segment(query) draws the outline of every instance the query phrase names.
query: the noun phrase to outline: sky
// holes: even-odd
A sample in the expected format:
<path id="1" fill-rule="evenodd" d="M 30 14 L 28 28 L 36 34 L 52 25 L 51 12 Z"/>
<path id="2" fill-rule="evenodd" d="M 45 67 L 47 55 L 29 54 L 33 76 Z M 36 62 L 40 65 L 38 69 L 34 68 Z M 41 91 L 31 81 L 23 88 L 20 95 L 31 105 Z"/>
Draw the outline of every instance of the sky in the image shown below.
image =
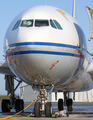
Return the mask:
<path id="1" fill-rule="evenodd" d="M 26 9 L 31 7 L 34 6 L 41 5 L 45 5 L 54 6 L 63 10 L 68 13 L 72 16 L 73 0 L 0 0 L 0 63 L 4 63 L 5 61 L 3 56 L 4 54 L 3 50 L 4 38 L 6 31 L 9 25 L 12 21 L 18 14 Z M 79 24 L 83 30 L 85 34 L 87 40 L 87 44 L 89 52 L 93 53 L 93 41 L 92 39 L 89 43 L 88 39 L 90 30 L 90 26 L 89 19 L 87 13 L 85 9 L 85 6 L 87 6 L 91 8 L 92 10 L 93 8 L 93 0 L 76 0 L 76 19 Z M 5 95 L 7 94 L 5 90 L 5 84 L 4 75 L 0 74 L 0 95 Z M 19 89 L 17 89 L 16 94 L 20 93 L 19 92 Z M 17 84 L 15 81 L 15 85 Z M 24 84 L 25 83 L 21 84 L 24 85 Z"/>

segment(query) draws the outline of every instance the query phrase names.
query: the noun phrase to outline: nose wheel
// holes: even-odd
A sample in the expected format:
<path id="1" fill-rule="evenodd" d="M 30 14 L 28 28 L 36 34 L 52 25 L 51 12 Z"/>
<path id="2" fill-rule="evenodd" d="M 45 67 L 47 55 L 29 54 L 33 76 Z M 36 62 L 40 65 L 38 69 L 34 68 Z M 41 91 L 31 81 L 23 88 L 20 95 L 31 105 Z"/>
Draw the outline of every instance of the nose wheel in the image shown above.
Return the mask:
<path id="1" fill-rule="evenodd" d="M 52 106 L 51 102 L 47 102 L 45 106 L 45 113 L 46 117 L 52 117 Z"/>
<path id="2" fill-rule="evenodd" d="M 41 115 L 41 110 L 40 112 L 41 106 L 40 102 L 36 102 L 34 107 L 35 111 L 35 117 L 40 117 Z"/>

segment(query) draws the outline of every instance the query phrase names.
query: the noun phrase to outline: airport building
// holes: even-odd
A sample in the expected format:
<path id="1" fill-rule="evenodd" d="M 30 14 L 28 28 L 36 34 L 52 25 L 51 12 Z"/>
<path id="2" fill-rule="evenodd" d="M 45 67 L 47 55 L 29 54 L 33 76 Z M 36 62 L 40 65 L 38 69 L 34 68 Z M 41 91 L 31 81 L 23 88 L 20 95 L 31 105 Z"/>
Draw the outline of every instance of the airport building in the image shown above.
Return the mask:
<path id="1" fill-rule="evenodd" d="M 25 85 L 27 86 L 20 87 L 20 92 L 19 93 L 20 99 L 23 99 L 25 103 L 26 102 L 30 102 L 34 100 L 34 98 L 36 98 L 39 93 L 40 92 L 36 91 L 36 95 L 34 92 L 31 86 L 29 85 Z M 73 94 L 74 98 L 74 102 L 93 102 L 93 88 L 92 90 L 84 92 L 76 92 Z M 55 102 L 57 102 L 59 98 L 63 98 L 64 99 L 63 93 L 61 92 L 53 92 L 50 94 L 48 94 L 48 101 Z"/>

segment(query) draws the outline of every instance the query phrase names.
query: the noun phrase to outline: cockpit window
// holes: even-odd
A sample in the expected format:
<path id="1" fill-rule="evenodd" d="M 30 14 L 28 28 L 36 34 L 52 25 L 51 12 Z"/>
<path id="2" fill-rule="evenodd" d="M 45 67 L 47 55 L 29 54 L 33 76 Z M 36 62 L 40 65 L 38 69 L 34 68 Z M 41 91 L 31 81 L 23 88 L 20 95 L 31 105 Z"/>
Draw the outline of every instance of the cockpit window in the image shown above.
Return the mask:
<path id="1" fill-rule="evenodd" d="M 50 18 L 50 24 L 52 27 L 57 29 L 57 28 L 52 20 Z"/>
<path id="2" fill-rule="evenodd" d="M 18 20 L 14 26 L 12 30 L 14 30 L 18 28 L 20 24 L 21 20 Z"/>
<path id="3" fill-rule="evenodd" d="M 35 27 L 38 27 L 49 26 L 49 21 L 47 20 L 35 20 Z"/>
<path id="4" fill-rule="evenodd" d="M 50 18 L 50 25 L 54 28 L 62 30 L 62 28 L 60 24 L 55 20 L 51 20 Z"/>
<path id="5" fill-rule="evenodd" d="M 57 27 L 57 28 L 62 30 L 62 28 L 60 24 L 55 20 L 53 20 Z"/>
<path id="6" fill-rule="evenodd" d="M 21 25 L 19 26 L 24 27 L 32 27 L 33 25 L 33 20 L 22 20 Z"/>

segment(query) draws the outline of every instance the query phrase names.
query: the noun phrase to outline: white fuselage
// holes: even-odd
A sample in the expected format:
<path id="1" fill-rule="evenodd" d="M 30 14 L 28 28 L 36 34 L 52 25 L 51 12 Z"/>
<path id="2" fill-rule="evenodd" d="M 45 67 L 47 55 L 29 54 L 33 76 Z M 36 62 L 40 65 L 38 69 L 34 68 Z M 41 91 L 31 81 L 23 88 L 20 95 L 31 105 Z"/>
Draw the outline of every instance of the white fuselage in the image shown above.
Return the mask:
<path id="1" fill-rule="evenodd" d="M 55 85 L 55 89 L 59 90 L 74 91 L 83 90 L 84 85 L 81 85 L 82 81 L 83 83 L 83 77 L 81 81 L 79 75 L 78 78 L 76 81 L 75 74 L 77 76 L 80 72 L 83 76 L 85 70 L 88 68 L 88 57 L 86 52 L 87 50 L 86 46 L 86 42 L 84 34 L 77 22 L 69 15 L 63 11 L 58 9 L 58 8 L 47 6 L 37 6 L 29 9 L 23 12 L 16 17 L 9 27 L 6 33 L 5 38 L 5 45 L 4 47 L 6 59 L 9 67 L 14 74 L 25 82 L 38 88 L 48 88 L 53 85 Z M 42 21 L 47 22 L 47 25 L 36 26 L 36 20 L 38 24 L 38 21 L 42 23 Z M 54 22 L 53 20 L 55 20 L 59 23 L 62 28 L 63 29 L 60 29 L 59 25 Z M 76 82 L 78 80 L 80 84 L 74 86 L 73 85 L 78 82 Z M 26 26 L 26 24 L 31 24 L 31 20 L 32 22 L 32 26 Z M 55 24 L 56 28 L 54 28 L 52 23 L 51 22 L 51 21 Z M 72 87 L 71 87 L 70 83 L 73 83 Z M 77 86 L 77 88 L 73 88 L 73 87 Z M 30 23 L 26 23 L 29 21 Z M 89 80 L 91 81 L 89 76 Z M 21 23 L 24 22 L 24 24 Z"/>

